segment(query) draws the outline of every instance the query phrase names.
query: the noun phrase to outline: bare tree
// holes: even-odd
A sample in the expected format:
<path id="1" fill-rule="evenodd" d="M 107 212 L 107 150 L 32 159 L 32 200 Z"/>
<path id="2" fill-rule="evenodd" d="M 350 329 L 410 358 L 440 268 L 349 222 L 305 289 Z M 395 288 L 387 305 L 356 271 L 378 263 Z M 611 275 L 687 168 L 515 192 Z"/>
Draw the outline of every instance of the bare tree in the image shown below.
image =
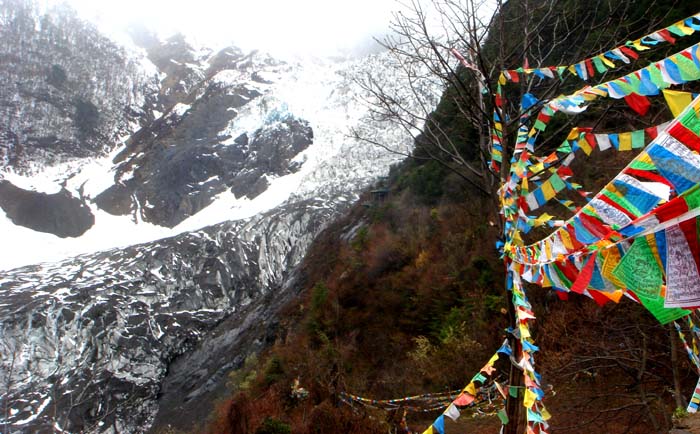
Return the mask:
<path id="1" fill-rule="evenodd" d="M 487 167 L 495 112 L 503 122 L 504 166 L 500 176 L 507 173 L 507 163 L 522 114 L 538 110 L 540 104 L 523 111 L 519 103 L 522 94 L 534 92 L 542 102 L 568 88 L 582 86 L 577 78 L 568 75 L 559 80 L 542 80 L 533 75 L 508 89 L 510 98 L 501 105 L 496 102 L 499 73 L 503 70 L 529 65 L 533 67 L 565 64 L 625 41 L 631 31 L 641 31 L 654 28 L 665 18 L 665 14 L 656 14 L 656 19 L 646 16 L 643 22 L 630 15 L 644 16 L 631 1 L 596 0 L 592 2 L 576 1 L 565 7 L 557 0 L 535 2 L 531 0 L 510 1 L 505 5 L 497 0 L 493 14 L 493 1 L 481 0 L 408 0 L 401 11 L 394 14 L 390 34 L 379 42 L 388 53 L 400 79 L 400 86 L 390 86 L 369 74 L 357 79 L 368 95 L 367 102 L 373 120 L 395 122 L 415 138 L 415 150 L 399 149 L 394 144 L 379 141 L 364 130 L 353 131 L 356 137 L 408 157 L 435 161 L 457 174 L 483 194 L 492 195 L 498 186 L 498 176 Z M 652 2 L 647 9 L 657 9 L 656 2 Z M 451 111 L 451 119 L 445 119 L 445 111 Z M 436 110 L 436 91 L 441 99 Z"/>
<path id="2" fill-rule="evenodd" d="M 402 80 L 402 86 L 386 86 L 369 74 L 358 79 L 366 92 L 372 120 L 395 122 L 414 137 L 415 150 L 397 149 L 393 143 L 382 142 L 364 130 L 353 131 L 356 137 L 413 159 L 434 161 L 460 177 L 476 191 L 493 199 L 492 215 L 497 216 L 499 211 L 497 191 L 503 184 L 509 171 L 509 159 L 514 153 L 519 129 L 529 126 L 530 115 L 535 114 L 547 100 L 563 92 L 570 92 L 586 84 L 571 73 L 545 79 L 534 74 L 522 76 L 517 82 L 506 84 L 500 79 L 502 71 L 531 67 L 536 68 L 553 65 L 567 65 L 616 46 L 657 27 L 679 2 L 645 2 L 642 11 L 637 1 L 600 0 L 563 2 L 555 0 L 517 0 L 489 2 L 484 0 L 406 0 L 402 10 L 394 15 L 390 35 L 378 42 L 385 48 Z M 540 136 L 536 151 L 544 152 L 555 149 L 562 137 L 580 118 L 573 117 Z M 501 126 L 502 164 L 499 171 L 490 163 L 492 135 L 497 123 Z M 517 400 L 509 399 L 506 407 L 512 423 L 506 427 L 506 433 L 517 433 L 520 418 Z M 593 125 L 612 113 L 609 108 L 589 115 L 585 122 Z M 510 378 L 510 385 L 520 386 L 521 376 L 513 368 Z M 518 339 L 511 336 L 511 344 L 516 355 L 520 352 Z M 512 300 L 507 296 L 513 326 L 515 318 Z M 533 95 L 528 104 L 521 104 L 525 95 Z M 437 106 L 433 104 L 435 92 L 440 95 Z M 496 218 L 502 230 L 506 221 Z M 495 5 L 495 12 L 484 11 Z"/>

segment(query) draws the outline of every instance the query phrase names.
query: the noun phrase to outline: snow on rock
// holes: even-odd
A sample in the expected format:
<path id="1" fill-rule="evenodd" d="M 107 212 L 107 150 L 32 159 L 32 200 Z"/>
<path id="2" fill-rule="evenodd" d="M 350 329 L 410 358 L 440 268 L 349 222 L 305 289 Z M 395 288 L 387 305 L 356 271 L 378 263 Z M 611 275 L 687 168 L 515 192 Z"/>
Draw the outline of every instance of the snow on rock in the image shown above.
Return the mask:
<path id="1" fill-rule="evenodd" d="M 346 62 L 277 62 L 264 55 L 227 48 L 214 55 L 190 53 L 173 63 L 165 56 L 152 61 L 170 79 L 185 71 L 188 78 L 182 87 L 172 83 L 168 115 L 153 119 L 110 156 L 98 159 L 76 159 L 24 177 L 8 171 L 5 178 L 39 192 L 64 188 L 90 205 L 96 223 L 79 238 L 65 239 L 19 227 L 0 214 L 4 245 L 13 245 L 0 253 L 0 311 L 0 381 L 11 386 L 0 397 L 0 406 L 11 410 L 0 415 L 0 424 L 14 430 L 85 432 L 142 432 L 152 424 L 158 410 L 158 396 L 194 400 L 211 392 L 216 379 L 235 366 L 231 354 L 217 355 L 210 368 L 189 375 L 193 384 L 183 384 L 176 374 L 164 395 L 165 376 L 176 372 L 177 359 L 217 338 L 210 333 L 223 321 L 232 321 L 227 343 L 237 342 L 256 324 L 270 321 L 269 298 L 280 300 L 314 236 L 358 197 L 359 192 L 387 172 L 397 156 L 350 137 L 351 128 L 361 128 L 378 138 L 409 149 L 411 141 L 398 126 L 373 123 L 358 98 L 364 93 L 353 80 L 354 75 L 372 73 L 376 78 L 400 86 L 380 55 Z M 186 207 L 173 214 L 162 214 L 167 203 Z M 198 118 L 210 121 L 199 135 Z M 184 46 L 184 40 L 172 39 L 170 48 Z M 178 169 L 174 176 L 162 178 L 163 172 Z M 172 227 L 155 225 L 159 216 Z M 163 189 L 174 201 L 161 195 Z"/>

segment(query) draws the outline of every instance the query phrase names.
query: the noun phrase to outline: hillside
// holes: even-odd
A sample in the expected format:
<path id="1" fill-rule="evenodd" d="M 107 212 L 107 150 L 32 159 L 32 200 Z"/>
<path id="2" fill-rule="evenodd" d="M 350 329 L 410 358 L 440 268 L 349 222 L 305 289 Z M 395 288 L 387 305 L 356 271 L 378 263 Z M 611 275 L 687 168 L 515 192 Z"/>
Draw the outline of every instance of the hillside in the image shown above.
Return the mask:
<path id="1" fill-rule="evenodd" d="M 448 88 L 432 117 L 437 126 L 418 138 L 413 160 L 396 167 L 387 184 L 375 186 L 347 216 L 333 224 L 315 241 L 305 259 L 298 287 L 302 295 L 281 311 L 275 345 L 229 374 L 228 391 L 207 423 L 196 429 L 215 433 L 238 432 L 264 433 L 405 432 L 404 414 L 411 432 L 424 432 L 452 399 L 440 398 L 427 402 L 441 411 L 430 412 L 425 400 L 403 401 L 399 398 L 425 394 L 443 394 L 463 388 L 509 334 L 503 267 L 495 245 L 501 231 L 493 197 L 474 187 L 474 178 L 459 177 L 445 167 L 460 170 L 459 164 L 436 162 L 430 136 L 443 134 L 454 139 L 471 163 L 479 164 L 474 131 L 464 126 L 459 84 Z M 537 341 L 537 364 L 552 432 L 666 433 L 673 427 L 693 389 L 696 376 L 671 325 L 661 325 L 644 307 L 628 298 L 612 304 L 574 293 L 560 294 L 528 284 L 529 301 L 537 321 L 530 328 Z M 625 131 L 654 125 L 673 118 L 664 103 L 655 102 L 645 115 L 628 115 L 629 106 L 615 102 L 575 118 L 580 125 Z M 631 160 L 631 155 L 594 150 L 571 165 L 577 181 L 593 189 L 601 187 Z M 498 404 L 464 408 L 457 424 L 445 418 L 445 432 L 497 432 L 502 422 Z M 627 35 L 644 35 L 650 22 L 668 24 L 693 12 L 671 2 L 640 5 L 631 16 Z M 569 41 L 593 52 L 621 38 L 616 28 Z M 510 362 L 503 356 L 495 365 L 494 380 L 507 384 Z M 579 2 L 569 2 L 560 9 L 573 15 L 586 9 L 593 24 L 601 17 Z M 573 62 L 579 53 L 552 50 L 549 62 Z M 560 144 L 567 124 L 556 124 L 547 139 Z M 562 218 L 570 216 L 557 203 L 543 209 Z M 517 44 L 518 24 L 501 37 Z M 546 228 L 532 231 L 527 240 L 537 240 L 548 233 Z M 563 196 L 581 206 L 587 202 L 572 194 Z M 577 88 L 562 79 L 561 92 Z M 469 81 L 472 72 L 461 70 L 462 80 Z M 644 7 L 649 20 L 642 20 L 638 10 Z M 665 47 L 662 52 L 676 52 L 678 47 Z M 508 2 L 519 6 L 528 2 Z"/>
<path id="2" fill-rule="evenodd" d="M 293 433 L 355 432 L 360 433 L 385 432 L 401 420 L 401 411 L 386 412 L 340 402 L 340 391 L 378 400 L 461 389 L 503 340 L 508 323 L 500 262 L 491 241 L 497 237 L 497 230 L 480 212 L 488 201 L 462 189 L 428 197 L 414 193 L 428 176 L 424 168 L 404 165 L 389 187 L 390 197 L 384 201 L 373 200 L 370 193 L 349 214 L 326 229 L 313 244 L 302 266 L 302 294 L 282 311 L 273 347 L 229 374 L 226 384 L 231 397 L 220 403 L 208 426 L 208 433 L 255 432 L 268 416 L 290 425 Z M 672 330 L 657 323 L 643 308 L 629 300 L 600 307 L 587 298 L 575 295 L 564 301 L 541 289 L 530 296 L 539 319 L 536 331 L 541 354 L 537 365 L 550 388 L 545 401 L 553 416 L 553 433 L 621 432 L 649 433 L 648 426 L 657 426 L 656 432 L 670 428 L 675 399 L 672 392 L 673 372 L 670 355 Z M 446 424 L 446 432 L 497 432 L 500 423 L 493 407 L 485 415 L 459 418 L 459 424 Z M 675 369 L 681 371 L 684 396 L 692 389 L 695 379 L 682 348 L 678 350 Z M 408 426 L 421 433 L 438 413 L 408 412 Z M 289 397 L 296 378 L 310 394 L 302 400 Z M 499 361 L 497 379 L 507 380 L 507 364 Z M 461 183 L 445 179 L 440 187 L 447 189 Z"/>

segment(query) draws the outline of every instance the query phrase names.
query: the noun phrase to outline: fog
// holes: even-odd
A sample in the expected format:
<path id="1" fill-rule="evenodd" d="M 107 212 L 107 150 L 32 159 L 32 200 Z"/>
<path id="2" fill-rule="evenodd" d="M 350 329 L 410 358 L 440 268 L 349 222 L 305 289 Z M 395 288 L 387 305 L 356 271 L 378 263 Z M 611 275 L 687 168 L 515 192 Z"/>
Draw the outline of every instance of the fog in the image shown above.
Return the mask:
<path id="1" fill-rule="evenodd" d="M 118 39 L 125 34 L 125 30 L 131 26 L 145 27 L 163 38 L 178 32 L 185 34 L 193 42 L 214 48 L 233 44 L 245 49 L 260 49 L 279 55 L 309 55 L 328 56 L 366 49 L 374 37 L 381 37 L 386 31 L 393 12 L 402 6 L 394 0 L 298 0 L 294 1 L 276 0 L 195 0 L 68 0 L 64 2 L 77 10 L 80 16 L 96 24 L 103 32 Z M 64 1 L 43 0 L 43 6 L 49 7 Z"/>

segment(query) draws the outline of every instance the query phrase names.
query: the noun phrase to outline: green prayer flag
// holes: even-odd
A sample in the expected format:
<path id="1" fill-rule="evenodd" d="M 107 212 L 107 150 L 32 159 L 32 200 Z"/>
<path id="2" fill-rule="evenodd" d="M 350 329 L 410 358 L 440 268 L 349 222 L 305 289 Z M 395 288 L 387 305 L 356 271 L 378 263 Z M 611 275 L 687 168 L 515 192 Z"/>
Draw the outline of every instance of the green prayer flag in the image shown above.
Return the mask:
<path id="1" fill-rule="evenodd" d="M 700 184 L 697 184 L 690 189 L 683 193 L 683 198 L 687 205 L 689 210 L 700 208 Z"/>
<path id="2" fill-rule="evenodd" d="M 509 386 L 509 390 L 508 392 L 511 397 L 516 398 L 518 397 L 518 387 L 516 386 Z"/>
<path id="3" fill-rule="evenodd" d="M 549 179 L 550 182 L 555 192 L 559 192 L 566 188 L 566 184 L 565 183 L 558 174 L 553 174 Z"/>
<path id="4" fill-rule="evenodd" d="M 627 288 L 632 290 L 638 295 L 643 295 L 649 298 L 658 297 L 663 281 L 663 274 L 645 237 L 642 236 L 635 239 L 631 247 L 622 258 L 620 262 L 612 272 L 614 276 L 624 283 Z M 661 303 L 663 307 L 663 298 Z"/>
<path id="5" fill-rule="evenodd" d="M 650 77 L 653 84 L 660 89 L 668 88 L 668 83 L 666 83 L 660 70 L 655 64 L 650 64 L 647 68 L 650 74 Z"/>
<path id="6" fill-rule="evenodd" d="M 641 80 L 634 74 L 630 74 L 626 76 L 626 78 L 629 82 L 629 86 L 633 89 L 635 93 L 641 94 Z"/>
<path id="7" fill-rule="evenodd" d="M 562 153 L 566 153 L 567 154 L 572 152 L 572 149 L 569 141 L 567 140 L 563 142 L 562 145 L 557 148 L 556 152 Z"/>
<path id="8" fill-rule="evenodd" d="M 471 381 L 474 382 L 481 382 L 482 384 L 486 382 L 486 377 L 480 372 L 473 377 Z"/>
<path id="9" fill-rule="evenodd" d="M 507 425 L 509 421 L 509 419 L 505 411 L 505 409 L 500 409 L 497 414 L 502 424 L 503 425 Z"/>
<path id="10" fill-rule="evenodd" d="M 630 165 L 631 168 L 634 169 L 646 171 L 651 171 L 656 170 L 656 166 L 652 163 L 645 162 L 637 160 L 634 160 Z"/>
<path id="11" fill-rule="evenodd" d="M 671 58 L 671 61 L 676 64 L 680 72 L 681 78 L 687 81 L 691 81 L 695 80 L 700 79 L 700 69 L 695 65 L 694 61 L 684 56 L 679 54 Z"/>
<path id="12" fill-rule="evenodd" d="M 541 120 L 537 119 L 534 125 L 534 128 L 540 131 L 544 131 L 546 128 L 546 126 Z"/>
<path id="13" fill-rule="evenodd" d="M 635 293 L 641 301 L 643 306 L 662 324 L 666 324 L 677 319 L 688 315 L 691 311 L 679 308 L 664 308 L 664 298 L 660 294 L 650 297 L 645 295 L 641 292 L 634 291 Z"/>
<path id="14" fill-rule="evenodd" d="M 596 70 L 599 73 L 605 73 L 607 70 L 602 61 L 597 57 L 593 57 L 592 60 Z"/>
<path id="15" fill-rule="evenodd" d="M 637 88 L 633 88 L 631 84 L 620 79 L 618 79 L 613 81 L 613 83 L 620 87 L 622 90 L 622 94 L 625 95 L 629 95 L 638 91 L 639 90 L 638 86 Z"/>
<path id="16" fill-rule="evenodd" d="M 635 149 L 643 148 L 644 146 L 644 130 L 638 130 L 632 132 L 632 148 Z"/>
<path id="17" fill-rule="evenodd" d="M 695 111 L 696 110 L 688 110 L 685 114 L 680 120 L 681 124 L 682 124 L 697 135 L 700 135 L 700 119 Z"/>
<path id="18" fill-rule="evenodd" d="M 686 34 L 675 24 L 672 25 L 666 28 L 669 32 L 677 36 L 682 37 L 686 36 Z"/>
<path id="19" fill-rule="evenodd" d="M 572 282 L 568 279 L 555 263 L 554 262 L 554 266 L 552 267 L 563 284 L 568 288 L 572 287 Z"/>

